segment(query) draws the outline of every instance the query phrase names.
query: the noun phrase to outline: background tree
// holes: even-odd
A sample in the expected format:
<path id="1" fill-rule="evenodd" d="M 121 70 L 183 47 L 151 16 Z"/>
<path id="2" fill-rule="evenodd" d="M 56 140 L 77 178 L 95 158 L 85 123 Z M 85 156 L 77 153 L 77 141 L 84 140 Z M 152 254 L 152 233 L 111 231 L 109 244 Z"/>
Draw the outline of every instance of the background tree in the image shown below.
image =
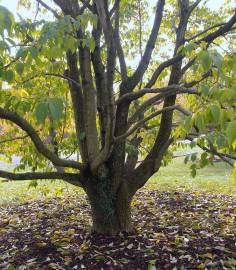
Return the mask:
<path id="1" fill-rule="evenodd" d="M 236 65 L 235 42 L 235 30 L 236 14 L 230 5 L 225 4 L 221 14 L 212 11 L 200 2 L 202 0 L 192 1 L 187 0 L 171 1 L 158 0 L 156 4 L 146 0 L 133 1 L 114 1 L 98 0 L 94 1 L 62 0 L 54 0 L 49 3 L 40 0 L 30 1 L 24 0 L 20 4 L 37 11 L 34 20 L 24 19 L 19 15 L 20 20 L 16 22 L 10 11 L 1 6 L 0 11 L 1 52 L 0 59 L 0 75 L 2 83 L 0 94 L 0 116 L 2 123 L 1 153 L 10 160 L 14 153 L 23 158 L 13 173 L 0 170 L 0 177 L 16 180 L 47 179 L 62 179 L 70 183 L 83 188 L 87 194 L 91 205 L 94 231 L 111 234 L 132 229 L 130 204 L 133 196 L 161 166 L 167 164 L 174 150 L 181 145 L 181 141 L 188 139 L 193 147 L 197 143 L 204 151 L 198 161 L 194 155 L 190 157 L 195 163 L 191 165 L 192 175 L 196 175 L 196 169 L 209 164 L 216 155 L 233 166 L 236 146 L 236 125 L 235 114 L 236 84 L 235 69 Z M 45 11 L 53 15 L 53 20 L 38 20 L 37 17 Z M 70 158 L 75 152 L 77 161 Z M 24 173 L 18 171 L 32 169 Z"/>

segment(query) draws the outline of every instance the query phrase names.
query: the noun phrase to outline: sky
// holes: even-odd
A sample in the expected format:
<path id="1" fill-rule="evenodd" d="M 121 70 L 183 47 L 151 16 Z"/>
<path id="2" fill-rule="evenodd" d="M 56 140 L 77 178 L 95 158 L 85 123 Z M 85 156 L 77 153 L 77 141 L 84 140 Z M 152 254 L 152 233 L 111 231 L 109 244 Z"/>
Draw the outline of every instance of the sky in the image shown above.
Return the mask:
<path id="1" fill-rule="evenodd" d="M 6 7 L 12 12 L 15 14 L 17 13 L 17 4 L 18 0 L 0 0 L 0 4 Z M 219 8 L 224 2 L 228 2 L 225 0 L 208 0 L 206 5 L 213 10 L 219 10 Z M 20 10 L 20 14 L 27 18 L 31 17 L 31 19 L 34 15 L 28 11 L 26 10 Z M 232 3 L 236 1 L 231 0 L 232 6 L 236 7 L 236 3 L 234 4 Z M 50 1 L 48 0 L 43 1 L 46 3 L 50 3 Z M 32 4 L 34 2 L 36 2 L 36 0 L 32 0 Z M 151 0 L 152 2 L 156 2 L 156 0 Z"/>
<path id="2" fill-rule="evenodd" d="M 27 10 L 21 7 L 20 11 L 17 6 L 17 4 L 19 0 L 0 0 L 0 5 L 2 5 L 4 6 L 13 13 L 16 17 L 17 19 L 17 12 L 24 18 L 34 18 L 35 14 L 32 13 L 32 11 Z M 47 0 L 43 1 L 50 4 L 51 1 Z M 36 0 L 31 0 L 32 3 L 36 3 Z"/>
<path id="3" fill-rule="evenodd" d="M 18 19 L 17 12 L 24 18 L 29 18 L 33 19 L 35 16 L 36 9 L 32 9 L 31 11 L 25 9 L 21 7 L 20 11 L 19 9 L 18 11 L 17 4 L 20 0 L 0 0 L 0 5 L 4 6 L 14 14 L 16 19 Z M 220 7 L 225 3 L 230 1 L 232 7 L 236 8 L 236 1 L 234 0 L 202 0 L 202 5 L 207 5 L 210 9 L 221 12 L 220 11 Z M 47 15 L 43 15 L 38 14 L 37 19 L 37 20 L 44 19 L 49 20 L 53 19 L 53 15 L 52 14 L 48 12 Z M 152 6 L 156 4 L 157 0 L 149 0 L 150 6 Z M 52 0 L 43 0 L 44 2 L 50 6 L 52 5 Z M 136 59 L 129 64 L 136 66 L 138 60 Z M 149 21 L 151 27 L 153 20 L 153 16 L 150 16 Z M 31 0 L 32 5 L 37 3 L 37 1 L 35 0 Z"/>

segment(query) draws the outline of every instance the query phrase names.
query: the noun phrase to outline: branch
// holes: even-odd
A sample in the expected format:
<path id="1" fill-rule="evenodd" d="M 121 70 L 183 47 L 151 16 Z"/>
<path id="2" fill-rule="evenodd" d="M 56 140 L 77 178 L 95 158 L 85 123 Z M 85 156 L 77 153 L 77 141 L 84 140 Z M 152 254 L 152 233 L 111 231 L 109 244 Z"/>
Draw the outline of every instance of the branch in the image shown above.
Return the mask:
<path id="1" fill-rule="evenodd" d="M 171 85 L 166 87 L 160 88 L 145 88 L 137 92 L 129 93 L 126 94 L 117 100 L 116 104 L 118 104 L 122 102 L 124 100 L 126 100 L 130 102 L 144 96 L 145 94 L 154 93 L 158 94 L 159 93 L 161 94 L 160 98 L 162 98 L 171 94 L 182 93 L 188 93 L 195 94 L 199 94 L 197 90 L 195 89 L 191 89 L 184 87 L 180 85 Z"/>
<path id="2" fill-rule="evenodd" d="M 180 54 L 176 55 L 178 56 L 174 56 L 174 57 L 167 60 L 160 64 L 154 72 L 151 78 L 146 85 L 145 88 L 151 88 L 155 83 L 159 76 L 165 68 L 169 67 L 181 60 L 182 60 L 184 56 Z"/>
<path id="3" fill-rule="evenodd" d="M 100 129 L 101 145 L 104 146 L 105 142 L 106 127 L 107 117 L 106 113 L 108 104 L 109 104 L 105 84 L 105 67 L 102 61 L 101 52 L 101 45 L 100 47 L 101 35 L 102 31 L 100 21 L 98 21 L 97 26 L 97 28 L 94 28 L 92 32 L 93 37 L 95 41 L 95 47 L 94 52 L 91 53 L 91 58 L 94 70 L 95 79 L 97 94 L 97 110 L 99 115 Z"/>
<path id="4" fill-rule="evenodd" d="M 190 9 L 190 13 L 197 7 L 202 0 L 197 0 L 190 6 L 189 11 Z"/>
<path id="5" fill-rule="evenodd" d="M 197 80 L 194 80 L 190 82 L 184 84 L 184 86 L 188 88 L 188 87 L 192 87 L 196 85 L 197 84 L 198 84 L 207 78 L 211 76 L 212 76 L 212 70 L 209 70 L 209 71 L 203 74 L 201 79 Z"/>
<path id="6" fill-rule="evenodd" d="M 188 69 L 193 65 L 196 59 L 196 57 L 194 57 L 194 58 L 187 62 L 188 63 L 184 66 L 183 67 L 181 70 L 181 76 L 183 76 Z"/>
<path id="7" fill-rule="evenodd" d="M 56 179 L 60 180 L 61 179 L 69 183 L 73 184 L 77 186 L 82 186 L 82 184 L 81 179 L 79 174 L 71 173 L 48 172 L 35 172 L 17 173 L 13 173 L 1 170 L 0 171 L 0 177 L 3 178 L 11 180 L 21 181 L 28 180 L 39 180 L 52 179 Z"/>
<path id="8" fill-rule="evenodd" d="M 81 87 L 81 86 L 78 82 L 67 76 L 61 74 L 51 73 L 43 73 L 45 74 L 40 74 L 32 76 L 32 77 L 25 80 L 21 82 L 21 84 L 25 84 L 25 83 L 29 82 L 29 81 L 42 76 L 52 76 L 64 79 L 65 80 L 66 80 L 75 84 L 79 87 Z"/>
<path id="9" fill-rule="evenodd" d="M 97 10 L 103 31 L 107 47 L 107 56 L 106 63 L 107 61 L 106 68 L 107 69 L 106 76 L 106 95 L 108 99 L 107 110 L 106 116 L 107 116 L 106 122 L 105 143 L 100 153 L 96 156 L 92 162 L 91 167 L 92 171 L 95 171 L 108 157 L 110 153 L 113 135 L 114 127 L 114 118 L 115 120 L 114 111 L 114 98 L 113 93 L 114 79 L 116 60 L 116 47 L 114 35 L 115 35 L 111 20 L 109 16 L 108 5 L 107 1 L 99 0 L 96 3 Z M 115 11 L 116 13 L 116 27 L 117 25 L 117 20 L 119 20 L 119 5 Z M 119 4 L 119 0 L 118 3 Z"/>
<path id="10" fill-rule="evenodd" d="M 129 89 L 133 89 L 138 83 L 140 81 L 144 74 L 147 69 L 150 62 L 152 53 L 155 47 L 155 45 L 159 31 L 162 20 L 164 6 L 165 4 L 165 0 L 159 0 L 156 7 L 155 17 L 152 30 L 147 43 L 146 46 L 144 53 L 138 66 L 132 77 L 131 76 L 128 80 Z"/>
<path id="11" fill-rule="evenodd" d="M 117 52 L 119 60 L 120 65 L 121 75 L 123 80 L 127 79 L 127 69 L 124 54 L 123 48 L 122 48 L 121 44 L 119 30 L 120 32 L 119 20 L 120 22 L 119 13 L 119 1 L 115 1 L 117 2 L 113 5 L 115 6 L 115 4 L 118 5 L 116 8 L 117 9 L 115 19 L 115 26 L 114 37 L 116 45 Z"/>
<path id="12" fill-rule="evenodd" d="M 187 39 L 184 39 L 188 42 L 202 35 L 215 28 L 225 25 L 225 23 L 218 23 L 220 24 L 216 24 L 202 31 L 191 37 Z"/>
<path id="13" fill-rule="evenodd" d="M 151 107 L 149 106 L 156 106 L 160 105 L 163 101 L 165 99 L 159 99 L 158 95 L 155 96 L 149 99 L 138 107 L 138 108 L 128 120 L 127 122 L 128 126 L 130 126 L 134 123 L 136 119 L 141 117 L 145 112 L 146 111 Z"/>
<path id="14" fill-rule="evenodd" d="M 1 69 L 5 70 L 10 67 L 10 66 L 16 62 L 20 59 L 20 56 L 18 56 L 13 59 L 7 64 L 1 68 Z M 28 43 L 33 41 L 33 40 L 27 33 L 26 35 L 26 40 L 23 42 L 24 43 L 19 46 L 22 47 L 23 47 L 27 45 Z"/>
<path id="15" fill-rule="evenodd" d="M 88 3 L 91 1 L 87 0 L 88 1 L 84 0 L 81 0 L 82 4 L 83 2 L 83 7 L 81 8 L 80 13 L 82 13 L 83 12 L 85 8 L 87 8 L 91 11 L 93 12 L 93 7 Z"/>
<path id="16" fill-rule="evenodd" d="M 76 133 L 77 142 L 79 143 L 80 152 L 82 160 L 82 161 L 86 163 L 88 159 L 88 155 L 87 146 L 86 140 L 81 140 L 80 138 L 80 134 L 85 134 L 85 127 L 84 102 L 83 97 L 82 88 L 80 84 L 80 72 L 78 66 L 78 58 L 76 53 L 72 54 L 69 50 L 67 53 L 68 75 L 71 78 L 78 83 L 69 83 L 70 93 L 73 108 L 74 118 L 74 122 Z"/>
<path id="17" fill-rule="evenodd" d="M 64 15 L 69 15 L 73 17 L 74 18 L 76 18 L 76 16 L 80 15 L 79 2 L 80 1 L 72 0 L 52 0 L 53 2 L 59 6 L 62 11 Z"/>
<path id="18" fill-rule="evenodd" d="M 210 34 L 195 42 L 198 44 L 203 41 L 210 43 L 211 42 L 216 38 L 234 29 L 232 27 L 236 21 L 236 14 L 234 14 L 228 22 L 224 23 L 222 23 L 222 27 Z M 159 76 L 165 68 L 169 67 L 176 63 L 180 61 L 184 58 L 184 55 L 180 53 L 172 58 L 167 60 L 159 65 L 153 74 L 151 78 L 147 84 L 146 84 L 145 88 L 151 88 L 155 83 Z M 207 31 L 210 30 L 209 28 Z"/>
<path id="19" fill-rule="evenodd" d="M 236 156 L 233 156 L 229 154 L 225 153 L 220 153 L 221 155 L 227 158 L 234 160 L 236 160 Z"/>
<path id="20" fill-rule="evenodd" d="M 134 126 L 125 133 L 124 134 L 114 138 L 114 141 L 120 140 L 125 138 L 129 136 L 141 126 L 146 122 L 159 115 L 165 112 L 170 111 L 177 110 L 181 112 L 186 115 L 190 115 L 190 112 L 189 112 L 183 108 L 179 105 L 173 105 L 175 106 L 166 107 L 160 110 L 153 113 L 137 122 Z"/>
<path id="21" fill-rule="evenodd" d="M 109 13 L 110 18 L 119 7 L 120 1 L 120 0 L 115 0 L 115 2 L 113 6 L 109 12 Z"/>
<path id="22" fill-rule="evenodd" d="M 212 42 L 213 40 L 222 35 L 223 35 L 231 30 L 232 26 L 236 23 L 236 8 L 234 11 L 234 14 L 228 22 L 224 24 L 225 25 L 219 28 L 219 29 L 197 41 L 197 43 L 204 41 L 208 43 Z"/>
<path id="23" fill-rule="evenodd" d="M 42 6 L 48 10 L 58 19 L 62 18 L 61 17 L 56 11 L 41 0 L 35 0 L 42 5 Z"/>
<path id="24" fill-rule="evenodd" d="M 110 152 L 111 152 L 112 136 L 112 132 L 109 132 L 109 127 L 111 127 L 111 117 L 109 117 L 107 118 L 106 129 L 107 131 L 105 137 L 105 144 L 103 148 L 98 154 L 95 158 L 91 163 L 91 167 L 90 165 L 92 171 L 95 172 L 98 167 L 104 162 L 106 161 L 109 156 Z"/>
<path id="25" fill-rule="evenodd" d="M 96 114 L 97 110 L 96 103 L 96 93 L 93 82 L 94 83 L 91 64 L 91 53 L 88 47 L 83 48 L 80 44 L 79 49 L 79 60 L 82 86 L 83 90 L 83 99 L 82 101 L 84 105 L 84 109 L 83 113 L 84 117 L 84 123 L 86 138 L 85 142 L 86 142 L 88 152 L 88 159 L 89 161 L 93 160 L 96 156 L 99 150 L 99 144 L 97 127 L 96 122 Z"/>
<path id="26" fill-rule="evenodd" d="M 151 57 L 152 53 L 154 49 L 160 26 L 162 19 L 163 11 L 165 0 L 158 0 L 154 22 L 153 27 L 146 46 L 145 52 L 136 70 L 133 75 L 134 76 L 129 77 L 120 84 L 120 91 L 119 95 L 121 96 L 127 93 L 132 91 L 142 78 L 149 64 Z M 120 179 L 124 178 L 125 169 L 124 165 L 125 155 L 125 140 L 117 141 L 114 146 L 111 155 L 112 170 L 114 168 L 113 164 L 117 164 L 117 163 L 121 164 L 120 170 L 116 171 L 114 174 L 114 178 L 116 179 L 113 184 L 113 190 L 115 190 L 119 187 L 120 183 Z M 118 137 L 127 131 L 127 121 L 129 109 L 129 104 L 123 102 L 117 106 L 116 112 L 114 133 L 116 137 Z"/>
<path id="27" fill-rule="evenodd" d="M 17 173 L 13 173 L 1 170 L 0 171 L 0 177 L 3 178 L 11 180 L 40 180 L 47 179 L 64 179 L 68 180 L 71 179 L 71 180 L 76 177 L 78 177 L 78 175 L 73 173 L 67 173 L 49 172 L 35 172 Z"/>
<path id="28" fill-rule="evenodd" d="M 173 110 L 164 111 L 161 117 L 161 122 L 160 126 L 159 131 L 156 137 L 155 142 L 150 152 L 146 157 L 142 163 L 134 170 L 133 175 L 137 176 L 137 181 L 131 180 L 133 182 L 133 189 L 136 190 L 144 185 L 150 177 L 154 173 L 160 168 L 162 159 L 164 154 L 173 140 L 171 137 L 173 113 Z M 179 5 L 179 23 L 176 32 L 176 40 L 175 44 L 174 53 L 175 57 L 171 59 L 171 64 L 166 60 L 167 66 L 173 65 L 168 83 L 169 85 L 178 84 L 181 77 L 181 66 L 183 57 L 183 53 L 177 54 L 179 47 L 184 44 L 185 33 L 187 26 L 190 13 L 189 4 L 189 0 L 182 0 L 178 1 Z M 176 95 L 172 95 L 165 98 L 163 109 L 168 108 L 175 108 Z M 155 82 L 152 79 L 152 86 Z M 178 108 L 182 111 L 181 107 Z M 185 113 L 185 109 L 183 112 Z"/>
<path id="29" fill-rule="evenodd" d="M 233 163 L 226 158 L 229 158 L 228 155 L 226 157 L 225 154 L 219 153 L 212 144 L 212 143 L 208 141 L 210 140 L 207 141 L 210 143 L 210 148 L 200 145 L 202 144 L 197 144 L 198 146 L 199 147 L 205 151 L 219 157 L 221 159 L 225 162 L 229 164 L 232 167 L 234 167 Z M 194 139 L 189 136 L 187 136 L 186 139 L 190 141 L 194 141 L 192 140 Z"/>
<path id="30" fill-rule="evenodd" d="M 191 89 L 183 88 L 183 91 L 177 91 L 179 90 L 172 91 L 174 90 L 167 91 L 154 96 L 146 101 L 140 105 L 139 109 L 128 119 L 128 125 L 131 125 L 140 114 L 145 112 L 146 110 L 150 108 L 150 106 L 158 105 L 163 102 L 163 99 L 168 97 L 174 94 L 185 94 L 183 93 L 194 94 L 199 95 L 199 94 L 195 89 Z"/>
<path id="31" fill-rule="evenodd" d="M 161 123 L 158 135 L 157 134 L 157 139 L 155 143 L 154 148 L 158 149 L 162 147 L 171 135 L 171 130 L 173 115 L 173 111 L 168 111 L 162 114 Z M 177 30 L 176 41 L 175 54 L 179 47 L 184 44 L 185 38 L 185 32 L 187 27 L 188 19 L 188 15 L 185 11 L 188 5 L 188 0 L 184 1 L 181 1 L 181 9 L 180 22 Z M 221 35 L 229 31 L 236 20 L 236 12 L 227 23 L 223 26 L 214 32 L 208 35 L 198 42 L 204 41 L 210 43 L 216 38 Z M 169 81 L 169 84 L 178 84 L 182 76 L 181 69 L 182 59 L 176 63 L 176 64 L 172 66 L 172 69 Z M 169 107 L 175 105 L 176 95 L 166 98 L 164 103 L 164 107 Z M 181 59 L 184 57 L 181 52 L 180 54 Z"/>
<path id="32" fill-rule="evenodd" d="M 1 144 L 8 142 L 11 142 L 17 140 L 22 140 L 29 137 L 29 135 L 24 135 L 26 136 L 21 136 L 9 139 L 7 139 L 0 141 L 0 145 Z"/>
<path id="33" fill-rule="evenodd" d="M 40 153 L 45 157 L 48 159 L 55 165 L 63 167 L 69 167 L 77 169 L 82 169 L 84 166 L 82 164 L 75 161 L 64 160 L 59 158 L 52 152 L 46 147 L 38 135 L 36 131 L 26 120 L 16 113 L 14 112 L 0 107 L 0 118 L 3 119 L 8 120 L 14 123 L 27 133 L 31 139 L 39 153 Z"/>

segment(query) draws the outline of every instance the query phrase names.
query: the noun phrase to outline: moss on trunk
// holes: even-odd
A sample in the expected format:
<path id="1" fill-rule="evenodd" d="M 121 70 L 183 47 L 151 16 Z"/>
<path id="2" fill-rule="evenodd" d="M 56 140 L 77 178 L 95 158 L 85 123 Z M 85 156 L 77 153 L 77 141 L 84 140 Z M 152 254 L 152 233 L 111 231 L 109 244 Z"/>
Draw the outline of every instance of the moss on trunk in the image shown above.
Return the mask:
<path id="1" fill-rule="evenodd" d="M 114 235 L 124 231 L 129 232 L 132 230 L 131 213 L 131 197 L 128 193 L 125 185 L 121 184 L 119 188 L 115 193 L 111 191 L 110 185 L 111 181 L 105 180 L 107 181 L 103 181 L 94 185 L 90 185 L 86 190 L 91 205 L 93 226 L 92 230 L 97 233 L 107 234 L 110 235 Z"/>

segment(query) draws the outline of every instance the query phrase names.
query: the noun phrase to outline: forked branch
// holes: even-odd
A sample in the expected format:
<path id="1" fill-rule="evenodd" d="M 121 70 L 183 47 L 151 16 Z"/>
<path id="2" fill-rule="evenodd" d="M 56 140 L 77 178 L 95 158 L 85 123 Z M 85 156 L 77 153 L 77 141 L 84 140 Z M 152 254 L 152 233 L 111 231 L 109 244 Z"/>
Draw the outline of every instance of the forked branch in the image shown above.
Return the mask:
<path id="1" fill-rule="evenodd" d="M 48 5 L 44 2 L 41 0 L 35 0 L 40 4 L 46 9 L 52 13 L 55 17 L 55 18 L 59 19 L 62 17 L 55 11 L 57 10 L 55 10 Z"/>
<path id="2" fill-rule="evenodd" d="M 155 94 L 161 94 L 161 98 L 162 98 L 171 94 L 183 93 L 198 94 L 199 94 L 197 90 L 195 89 L 190 89 L 180 85 L 170 85 L 170 86 L 159 88 L 145 88 L 139 91 L 131 93 L 128 93 L 124 95 L 119 99 L 118 99 L 116 103 L 118 104 L 124 100 L 131 102 L 132 101 L 142 97 L 146 94 L 154 93 Z"/>
<path id="3" fill-rule="evenodd" d="M 151 58 L 152 53 L 155 47 L 155 46 L 159 31 L 162 20 L 163 13 L 165 2 L 165 0 L 159 0 L 156 7 L 155 17 L 151 33 L 148 40 L 144 53 L 138 66 L 133 75 L 133 76 L 128 79 L 129 85 L 129 89 L 133 89 L 139 82 L 142 78 L 149 65 Z"/>
<path id="4" fill-rule="evenodd" d="M 234 11 L 234 15 L 225 23 L 222 23 L 218 24 L 219 28 L 215 31 L 196 41 L 197 45 L 203 41 L 209 43 L 213 42 L 216 38 L 225 34 L 234 29 L 234 27 L 233 27 L 236 22 L 236 11 Z M 179 54 L 161 63 L 156 69 L 153 73 L 149 81 L 146 85 L 145 88 L 151 88 L 155 83 L 162 72 L 167 68 L 172 66 L 183 59 L 184 55 L 180 52 Z M 194 36 L 188 39 L 189 40 L 194 39 L 198 36 L 194 37 Z M 207 31 L 205 32 L 207 32 L 211 29 L 207 29 Z M 201 34 L 197 35 L 200 36 L 200 35 Z M 205 33 L 200 33 L 203 34 Z"/>
<path id="5" fill-rule="evenodd" d="M 3 119 L 8 120 L 12 122 L 18 126 L 28 134 L 35 146 L 39 153 L 40 153 L 46 158 L 51 161 L 54 165 L 64 167 L 69 167 L 77 169 L 81 169 L 84 167 L 81 163 L 74 161 L 61 159 L 47 148 L 37 133 L 37 131 L 33 128 L 31 124 L 29 123 L 22 117 L 15 112 L 2 108 L 0 108 L 0 118 Z"/>
<path id="6" fill-rule="evenodd" d="M 191 113 L 186 110 L 179 105 L 173 105 L 175 106 L 166 107 L 151 114 L 137 122 L 137 123 L 124 134 L 114 139 L 115 141 L 123 139 L 131 135 L 132 134 L 140 127 L 146 122 L 163 113 L 169 111 L 177 110 L 186 115 L 191 115 Z"/>

